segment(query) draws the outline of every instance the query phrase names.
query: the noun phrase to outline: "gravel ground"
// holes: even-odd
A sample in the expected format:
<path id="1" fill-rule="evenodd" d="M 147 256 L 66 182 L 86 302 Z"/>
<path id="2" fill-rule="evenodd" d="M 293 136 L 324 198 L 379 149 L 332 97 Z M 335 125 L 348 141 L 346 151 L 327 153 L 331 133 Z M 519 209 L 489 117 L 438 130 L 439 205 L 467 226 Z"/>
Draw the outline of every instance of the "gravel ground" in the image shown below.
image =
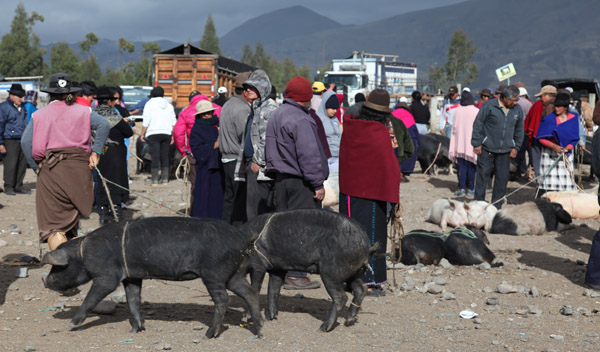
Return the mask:
<path id="1" fill-rule="evenodd" d="M 255 339 L 252 325 L 245 324 L 244 303 L 231 293 L 231 307 L 225 319 L 225 328 L 218 339 L 208 340 L 203 337 L 212 316 L 212 302 L 200 280 L 177 282 L 145 280 L 142 294 L 146 331 L 139 333 L 129 333 L 129 314 L 125 304 L 119 302 L 113 315 L 90 315 L 78 331 L 68 331 L 67 326 L 91 285 L 83 285 L 79 294 L 67 296 L 45 289 L 41 280 L 49 271 L 49 267 L 28 266 L 27 278 L 16 278 L 16 271 L 27 266 L 10 265 L 6 262 L 27 255 L 40 258 L 36 223 L 34 190 L 32 195 L 7 196 L 0 192 L 0 258 L 4 258 L 0 268 L 0 349 L 10 351 L 83 351 L 96 350 L 119 351 L 273 350 L 290 351 L 307 350 L 358 351 L 362 350 L 439 351 L 569 351 L 596 350 L 600 345 L 600 334 L 596 325 L 600 317 L 600 294 L 585 288 L 583 282 L 592 237 L 599 226 L 598 220 L 576 221 L 576 227 L 566 232 L 522 237 L 489 234 L 490 248 L 505 265 L 500 268 L 440 266 L 398 266 L 388 271 L 389 288 L 385 297 L 366 297 L 355 325 L 347 328 L 339 318 L 339 325 L 330 333 L 316 332 L 330 305 L 330 299 L 324 288 L 308 291 L 282 291 L 278 320 L 265 323 L 263 339 Z M 404 231 L 420 228 L 439 231 L 438 226 L 424 222 L 427 211 L 435 199 L 453 196 L 456 186 L 456 176 L 442 175 L 426 178 L 417 174 L 401 187 Z M 152 188 L 144 184 L 145 175 L 133 175 L 134 165 L 131 160 L 132 190 L 176 209 L 184 209 L 186 196 L 182 181 L 172 181 L 167 185 Z M 126 217 L 173 215 L 168 209 L 159 207 L 138 195 L 126 212 Z M 519 203 L 533 198 L 534 188 L 526 188 L 509 199 L 509 203 Z M 97 213 L 80 222 L 83 234 L 99 226 Z M 462 319 L 458 313 L 468 309 L 479 315 L 473 319 Z M 26 184 L 35 189 L 35 175 L 28 169 Z M 120 288 L 112 299 L 123 302 Z M 265 291 L 261 293 L 261 307 L 266 303 Z M 511 182 L 509 192 L 520 184 Z"/>

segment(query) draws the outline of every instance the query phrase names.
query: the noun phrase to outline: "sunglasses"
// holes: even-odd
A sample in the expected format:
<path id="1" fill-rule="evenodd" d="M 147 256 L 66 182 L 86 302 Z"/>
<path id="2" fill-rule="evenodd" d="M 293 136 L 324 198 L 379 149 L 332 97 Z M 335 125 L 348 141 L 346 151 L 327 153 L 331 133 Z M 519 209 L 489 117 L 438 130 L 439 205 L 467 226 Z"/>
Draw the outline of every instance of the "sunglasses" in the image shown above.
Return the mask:
<path id="1" fill-rule="evenodd" d="M 482 98 L 491 98 L 491 96 L 487 95 L 481 95 Z"/>

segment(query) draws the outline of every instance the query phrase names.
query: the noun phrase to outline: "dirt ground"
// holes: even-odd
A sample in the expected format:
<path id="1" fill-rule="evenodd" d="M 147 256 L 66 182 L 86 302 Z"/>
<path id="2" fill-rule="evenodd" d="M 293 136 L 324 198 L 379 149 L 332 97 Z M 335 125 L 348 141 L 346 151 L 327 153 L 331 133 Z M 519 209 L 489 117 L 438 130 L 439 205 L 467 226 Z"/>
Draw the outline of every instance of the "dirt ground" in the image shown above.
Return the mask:
<path id="1" fill-rule="evenodd" d="M 355 326 L 345 327 L 341 318 L 337 327 L 330 334 L 316 331 L 329 310 L 330 300 L 324 288 L 308 291 L 282 291 L 279 319 L 264 323 L 264 338 L 255 340 L 253 326 L 244 325 L 244 303 L 231 293 L 231 306 L 225 320 L 225 329 L 219 338 L 207 341 L 204 336 L 212 315 L 212 302 L 200 280 L 177 282 L 145 280 L 142 294 L 146 331 L 139 333 L 129 333 L 129 313 L 125 304 L 119 304 L 114 315 L 90 315 L 78 331 L 68 331 L 67 325 L 79 307 L 90 284 L 81 287 L 82 292 L 70 297 L 45 289 L 41 280 L 49 271 L 49 267 L 29 266 L 27 278 L 16 278 L 16 272 L 21 267 L 8 264 L 7 260 L 27 255 L 40 258 L 35 210 L 35 174 L 28 169 L 25 184 L 34 190 L 33 194 L 10 197 L 0 192 L 0 258 L 5 258 L 0 267 L 0 350 L 15 351 L 129 351 L 133 350 L 150 351 L 162 350 L 185 351 L 209 350 L 354 351 L 367 350 L 430 351 L 579 351 L 600 349 L 600 333 L 596 325 L 600 318 L 600 294 L 584 288 L 583 280 L 592 238 L 599 226 L 598 220 L 577 220 L 575 229 L 562 233 L 548 233 L 542 236 L 523 236 L 489 235 L 490 247 L 505 266 L 499 268 L 426 266 L 406 267 L 388 270 L 390 289 L 385 297 L 366 297 Z M 427 211 L 435 199 L 453 196 L 457 184 L 456 176 L 444 174 L 427 178 L 416 174 L 401 186 L 401 201 L 404 207 L 403 222 L 406 231 L 419 228 L 439 230 L 438 226 L 424 222 Z M 126 217 L 173 215 L 168 209 L 159 207 L 142 197 L 146 196 L 177 209 L 184 209 L 186 195 L 182 181 L 172 181 L 167 185 L 152 187 L 144 184 L 145 175 L 135 175 L 134 161 L 131 159 L 132 190 L 139 194 L 126 211 Z M 519 203 L 533 198 L 534 188 L 528 187 L 511 197 L 508 203 Z M 82 234 L 88 233 L 99 225 L 96 213 L 81 222 Z M 477 319 L 462 319 L 458 313 L 467 309 L 477 313 Z M 442 293 L 426 293 L 432 281 L 441 286 Z M 570 315 L 561 314 L 561 309 L 566 306 L 573 308 Z M 498 293 L 497 287 L 506 288 L 514 293 Z M 510 182 L 509 192 L 518 187 L 520 183 Z M 262 291 L 261 308 L 265 306 L 266 296 Z"/>

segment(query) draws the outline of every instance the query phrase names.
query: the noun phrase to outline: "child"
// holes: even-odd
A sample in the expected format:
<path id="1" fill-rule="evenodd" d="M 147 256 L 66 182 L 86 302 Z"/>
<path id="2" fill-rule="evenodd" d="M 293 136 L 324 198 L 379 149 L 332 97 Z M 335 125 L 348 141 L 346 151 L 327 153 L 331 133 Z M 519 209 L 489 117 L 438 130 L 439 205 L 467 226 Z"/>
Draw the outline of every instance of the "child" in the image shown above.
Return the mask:
<path id="1" fill-rule="evenodd" d="M 192 216 L 202 218 L 210 218 L 221 219 L 223 206 L 223 171 L 220 158 L 218 136 L 218 125 L 219 121 L 217 116 L 213 115 L 215 109 L 209 101 L 201 100 L 196 106 L 195 122 L 190 133 L 190 146 L 192 153 L 196 160 L 196 185 L 194 191 L 194 199 Z"/>

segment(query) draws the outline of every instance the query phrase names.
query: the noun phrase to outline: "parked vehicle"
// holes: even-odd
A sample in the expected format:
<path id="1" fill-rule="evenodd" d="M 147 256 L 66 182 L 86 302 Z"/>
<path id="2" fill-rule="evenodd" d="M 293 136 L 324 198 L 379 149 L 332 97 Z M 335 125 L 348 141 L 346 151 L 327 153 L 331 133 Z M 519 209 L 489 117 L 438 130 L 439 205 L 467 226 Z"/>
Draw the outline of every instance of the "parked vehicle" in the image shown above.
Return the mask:
<path id="1" fill-rule="evenodd" d="M 123 101 L 128 109 L 129 110 L 138 103 L 145 98 L 148 98 L 153 87 L 149 86 L 138 86 L 124 85 L 120 86 L 123 90 Z M 142 114 L 143 113 L 139 112 L 131 115 L 132 119 L 137 120 L 142 120 Z"/>
<path id="2" fill-rule="evenodd" d="M 413 63 L 404 63 L 395 61 L 399 57 L 395 55 L 372 54 L 355 51 L 351 57 L 344 59 L 333 59 L 331 69 L 332 70 L 325 72 L 323 81 L 327 87 L 331 83 L 336 84 L 337 92 L 347 94 L 347 104 L 352 106 L 355 102 L 355 94 L 360 93 L 366 94 L 377 88 L 385 89 L 391 94 L 409 94 L 417 89 L 417 65 Z"/>

